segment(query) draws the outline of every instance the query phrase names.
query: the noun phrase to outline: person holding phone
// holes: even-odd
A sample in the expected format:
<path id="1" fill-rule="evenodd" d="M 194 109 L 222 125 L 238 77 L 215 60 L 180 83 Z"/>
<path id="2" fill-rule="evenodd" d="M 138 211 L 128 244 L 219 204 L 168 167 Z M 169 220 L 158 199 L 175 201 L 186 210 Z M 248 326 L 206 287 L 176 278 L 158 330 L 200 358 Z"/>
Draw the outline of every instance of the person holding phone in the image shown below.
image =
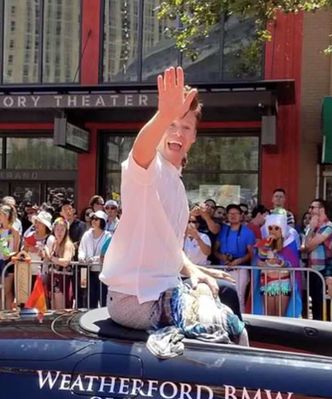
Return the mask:
<path id="1" fill-rule="evenodd" d="M 313 269 L 321 273 L 325 279 L 329 282 L 332 275 L 332 223 L 329 219 L 326 212 L 327 208 L 326 202 L 322 199 L 318 198 L 319 199 L 314 199 L 309 207 L 309 211 L 311 216 L 310 222 L 305 232 L 305 238 L 301 248 L 301 250 L 308 254 L 308 266 Z M 319 320 L 323 320 L 323 310 L 322 293 L 326 293 L 326 286 L 322 287 L 322 282 L 318 275 L 311 273 L 309 275 L 309 294 L 312 300 L 312 307 L 313 319 Z"/>

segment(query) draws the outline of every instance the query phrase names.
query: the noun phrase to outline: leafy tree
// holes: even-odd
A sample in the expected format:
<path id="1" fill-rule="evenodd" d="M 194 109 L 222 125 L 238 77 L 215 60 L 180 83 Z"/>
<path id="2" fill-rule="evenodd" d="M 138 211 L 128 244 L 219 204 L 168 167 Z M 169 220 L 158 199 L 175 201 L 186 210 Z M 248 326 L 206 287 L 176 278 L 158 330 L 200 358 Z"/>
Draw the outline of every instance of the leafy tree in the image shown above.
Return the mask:
<path id="1" fill-rule="evenodd" d="M 241 18 L 254 18 L 256 26 L 256 39 L 247 51 L 247 55 L 254 59 L 258 56 L 262 43 L 271 39 L 271 35 L 268 29 L 268 23 L 274 20 L 278 11 L 286 13 L 313 12 L 320 9 L 331 7 L 332 0 L 204 0 L 169 0 L 161 2 L 159 13 L 159 18 L 164 18 L 173 22 L 168 29 L 169 34 L 176 39 L 176 44 L 179 49 L 184 52 L 194 60 L 197 56 L 195 43 L 207 37 L 214 26 L 220 22 L 221 16 L 227 17 L 235 15 Z M 332 46 L 330 46 L 324 51 L 328 53 L 332 52 Z"/>

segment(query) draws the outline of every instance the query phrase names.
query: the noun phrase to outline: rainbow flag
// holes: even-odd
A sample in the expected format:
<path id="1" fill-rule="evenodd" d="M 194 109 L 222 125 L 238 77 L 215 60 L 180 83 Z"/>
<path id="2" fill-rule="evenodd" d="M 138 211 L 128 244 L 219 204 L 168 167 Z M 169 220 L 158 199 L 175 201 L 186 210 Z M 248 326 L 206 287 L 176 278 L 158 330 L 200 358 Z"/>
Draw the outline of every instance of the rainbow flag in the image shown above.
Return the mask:
<path id="1" fill-rule="evenodd" d="M 43 283 L 41 276 L 42 275 L 38 275 L 36 280 L 32 291 L 25 305 L 25 307 L 30 308 L 36 308 L 39 312 L 40 315 L 44 315 L 44 314 L 47 310 L 45 294 Z"/>

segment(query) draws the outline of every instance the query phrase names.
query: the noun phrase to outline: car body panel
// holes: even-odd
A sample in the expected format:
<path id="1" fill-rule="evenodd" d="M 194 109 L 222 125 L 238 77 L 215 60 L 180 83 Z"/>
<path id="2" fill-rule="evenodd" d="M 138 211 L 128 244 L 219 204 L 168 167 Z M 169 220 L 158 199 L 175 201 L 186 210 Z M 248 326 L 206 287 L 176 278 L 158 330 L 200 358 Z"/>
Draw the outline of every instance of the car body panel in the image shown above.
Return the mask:
<path id="1" fill-rule="evenodd" d="M 152 355 L 146 347 L 144 339 L 129 339 L 124 331 L 125 340 L 120 334 L 116 337 L 104 337 L 90 331 L 83 331 L 80 323 L 81 313 L 73 313 L 47 317 L 41 325 L 36 319 L 0 322 L 0 399 L 5 398 L 63 399 L 76 397 L 94 399 L 105 398 L 212 399 L 222 398 L 229 399 L 291 399 L 332 397 L 332 359 L 326 356 L 253 348 L 244 348 L 239 346 L 204 343 L 194 340 L 185 340 L 185 350 L 183 355 L 174 358 L 162 360 Z M 255 320 L 253 316 L 251 320 L 252 334 L 257 321 L 259 333 L 264 326 L 264 319 Z M 25 329 L 24 338 L 14 334 L 12 339 L 7 338 L 11 331 L 15 332 L 19 329 Z M 318 331 L 320 325 L 314 323 Z M 323 324 L 322 331 L 328 325 Z M 266 327 L 266 336 L 270 332 Z M 6 331 L 3 337 L 2 331 Z"/>

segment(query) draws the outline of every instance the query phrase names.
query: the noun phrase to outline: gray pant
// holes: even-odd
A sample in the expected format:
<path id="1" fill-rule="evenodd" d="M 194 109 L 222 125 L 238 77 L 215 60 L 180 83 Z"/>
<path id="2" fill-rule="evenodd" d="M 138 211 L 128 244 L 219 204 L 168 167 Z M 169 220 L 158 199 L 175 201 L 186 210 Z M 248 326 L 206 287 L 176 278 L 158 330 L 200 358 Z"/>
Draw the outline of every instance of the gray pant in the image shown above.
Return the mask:
<path id="1" fill-rule="evenodd" d="M 108 291 L 107 304 L 108 311 L 112 319 L 113 320 L 120 325 L 136 329 L 145 330 L 152 328 L 158 324 L 161 315 L 160 306 L 158 301 L 151 301 L 140 304 L 139 303 L 136 296 L 129 295 L 113 291 Z"/>

